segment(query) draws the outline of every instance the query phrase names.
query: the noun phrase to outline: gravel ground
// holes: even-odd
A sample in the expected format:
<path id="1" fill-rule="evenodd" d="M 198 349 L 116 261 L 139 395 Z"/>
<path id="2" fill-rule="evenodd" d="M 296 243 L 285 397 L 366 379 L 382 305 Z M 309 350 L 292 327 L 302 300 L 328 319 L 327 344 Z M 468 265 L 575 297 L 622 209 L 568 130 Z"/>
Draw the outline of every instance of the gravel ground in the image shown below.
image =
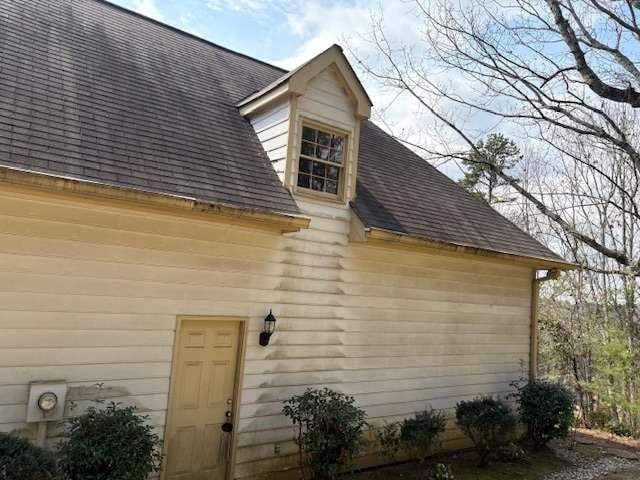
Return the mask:
<path id="1" fill-rule="evenodd" d="M 596 457 L 583 455 L 572 450 L 568 450 L 563 448 L 556 449 L 556 454 L 571 464 L 572 466 L 555 473 L 545 476 L 544 480 L 597 480 L 603 478 L 608 474 L 631 468 L 637 463 L 624 458 L 611 455 L 596 456 Z"/>

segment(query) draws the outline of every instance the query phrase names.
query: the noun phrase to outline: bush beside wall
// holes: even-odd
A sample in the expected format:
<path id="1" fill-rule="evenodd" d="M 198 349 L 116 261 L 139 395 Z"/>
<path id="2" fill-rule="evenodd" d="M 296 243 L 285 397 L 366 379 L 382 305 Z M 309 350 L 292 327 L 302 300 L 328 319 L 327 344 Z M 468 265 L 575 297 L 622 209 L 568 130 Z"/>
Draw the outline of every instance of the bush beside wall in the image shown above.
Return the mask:
<path id="1" fill-rule="evenodd" d="M 512 440 L 518 421 L 509 408 L 503 401 L 489 397 L 481 397 L 470 401 L 461 401 L 456 406 L 456 422 L 460 429 L 470 438 L 480 458 L 480 466 L 487 466 L 490 456 Z"/>
<path id="2" fill-rule="evenodd" d="M 534 448 L 541 448 L 554 438 L 566 438 L 574 421 L 575 398 L 572 392 L 565 386 L 544 380 L 533 380 L 515 386 L 517 391 L 513 396 L 517 401 L 519 415 L 527 430 L 525 435 L 533 444 Z"/>
<path id="3" fill-rule="evenodd" d="M 56 472 L 56 465 L 53 453 L 30 443 L 29 441 L 14 434 L 0 433 L 0 480 L 51 480 L 55 478 Z"/>
<path id="4" fill-rule="evenodd" d="M 69 419 L 64 434 L 65 440 L 58 446 L 59 466 L 63 480 L 146 480 L 148 475 L 159 470 L 162 458 L 160 450 L 161 443 L 159 437 L 152 432 L 152 428 L 147 422 L 147 417 L 135 414 L 135 407 L 123 407 L 115 403 L 109 403 L 105 408 L 91 407 L 82 415 Z"/>

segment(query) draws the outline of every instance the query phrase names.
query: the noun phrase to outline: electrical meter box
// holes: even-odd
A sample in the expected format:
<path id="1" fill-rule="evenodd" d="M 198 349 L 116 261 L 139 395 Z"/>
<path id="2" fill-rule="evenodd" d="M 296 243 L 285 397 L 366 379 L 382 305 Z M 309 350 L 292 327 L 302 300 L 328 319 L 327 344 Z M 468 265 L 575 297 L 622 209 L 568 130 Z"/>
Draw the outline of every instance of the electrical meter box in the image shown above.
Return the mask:
<path id="1" fill-rule="evenodd" d="M 64 412 L 67 392 L 67 385 L 66 381 L 61 380 L 57 381 L 50 381 L 34 382 L 30 383 L 29 398 L 27 408 L 27 422 L 40 422 L 57 421 L 62 420 Z"/>

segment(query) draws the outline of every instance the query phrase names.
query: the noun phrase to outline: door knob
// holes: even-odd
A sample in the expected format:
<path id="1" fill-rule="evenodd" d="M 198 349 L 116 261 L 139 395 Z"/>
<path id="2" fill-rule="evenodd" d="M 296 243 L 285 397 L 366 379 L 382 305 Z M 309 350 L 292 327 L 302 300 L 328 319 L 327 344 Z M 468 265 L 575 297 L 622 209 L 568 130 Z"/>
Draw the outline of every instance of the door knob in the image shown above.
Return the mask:
<path id="1" fill-rule="evenodd" d="M 231 433 L 233 429 L 233 424 L 230 422 L 226 422 L 222 424 L 221 429 L 224 433 Z"/>
<path id="2" fill-rule="evenodd" d="M 225 412 L 226 421 L 223 423 L 221 428 L 223 432 L 228 433 L 230 433 L 233 429 L 233 425 L 231 422 L 232 412 L 229 410 Z"/>

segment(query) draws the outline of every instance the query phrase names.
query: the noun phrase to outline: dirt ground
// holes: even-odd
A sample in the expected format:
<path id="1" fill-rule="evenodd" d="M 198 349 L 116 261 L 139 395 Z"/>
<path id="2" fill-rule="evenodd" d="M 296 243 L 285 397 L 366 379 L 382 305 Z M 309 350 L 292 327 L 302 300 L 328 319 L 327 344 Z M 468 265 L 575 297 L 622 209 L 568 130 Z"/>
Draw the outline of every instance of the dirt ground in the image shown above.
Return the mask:
<path id="1" fill-rule="evenodd" d="M 626 469 L 619 472 L 608 474 L 601 479 L 612 480 L 636 480 L 640 479 L 640 469 L 636 468 Z"/>
<path id="2" fill-rule="evenodd" d="M 585 430 L 577 430 L 574 448 L 569 448 L 569 441 L 555 441 L 550 448 L 539 452 L 528 452 L 528 463 L 510 462 L 493 462 L 490 467 L 482 469 L 477 466 L 477 457 L 474 452 L 462 452 L 439 456 L 432 459 L 431 463 L 444 463 L 449 465 L 457 480 L 630 480 L 640 480 L 640 440 L 616 437 L 604 432 Z M 348 476 L 348 480 L 391 480 L 395 479 L 412 480 L 420 480 L 425 478 L 426 466 L 410 462 L 387 467 L 369 470 Z"/>
<path id="3" fill-rule="evenodd" d="M 626 450 L 635 455 L 640 455 L 640 439 L 635 439 L 628 437 L 619 437 L 603 431 L 582 429 L 577 429 L 576 439 L 580 442 L 584 444 L 592 443 L 605 448 Z"/>
<path id="4" fill-rule="evenodd" d="M 618 472 L 608 474 L 600 478 L 603 480 L 640 480 L 640 440 L 623 437 L 614 436 L 606 432 L 579 429 L 576 438 L 578 442 L 584 445 L 592 444 L 607 453 L 616 456 L 621 456 L 632 461 L 632 466 L 624 469 Z"/>

